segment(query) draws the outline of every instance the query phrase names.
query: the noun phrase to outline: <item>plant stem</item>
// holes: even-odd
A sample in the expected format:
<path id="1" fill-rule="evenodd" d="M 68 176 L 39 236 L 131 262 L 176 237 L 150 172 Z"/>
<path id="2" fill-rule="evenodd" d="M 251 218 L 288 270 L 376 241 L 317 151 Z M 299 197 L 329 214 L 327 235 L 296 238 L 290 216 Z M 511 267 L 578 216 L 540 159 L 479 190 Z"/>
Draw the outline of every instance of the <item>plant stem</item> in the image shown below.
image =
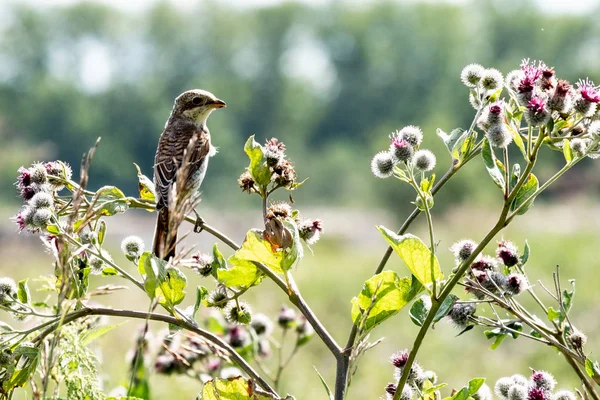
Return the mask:
<path id="1" fill-rule="evenodd" d="M 217 336 L 186 321 L 168 315 L 156 313 L 148 313 L 130 310 L 102 308 L 85 308 L 69 313 L 58 323 L 67 324 L 77 319 L 92 315 L 101 315 L 141 319 L 146 320 L 146 319 L 163 322 L 175 325 L 197 334 L 207 340 L 221 347 L 226 350 L 237 365 L 253 379 L 265 390 L 274 395 L 279 397 L 276 392 L 230 345 Z M 57 323 L 44 330 L 32 342 L 40 342 L 57 328 Z"/>

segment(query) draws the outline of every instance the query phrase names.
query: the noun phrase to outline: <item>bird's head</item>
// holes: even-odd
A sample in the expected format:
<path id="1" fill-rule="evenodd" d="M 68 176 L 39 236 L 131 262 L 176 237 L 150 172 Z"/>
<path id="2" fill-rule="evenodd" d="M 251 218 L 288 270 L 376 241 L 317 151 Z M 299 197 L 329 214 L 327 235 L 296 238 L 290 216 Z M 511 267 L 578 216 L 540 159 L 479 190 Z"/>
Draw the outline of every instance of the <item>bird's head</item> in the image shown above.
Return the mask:
<path id="1" fill-rule="evenodd" d="M 173 110 L 173 114 L 181 117 L 190 119 L 199 125 L 204 125 L 211 112 L 215 109 L 226 107 L 226 103 L 219 99 L 211 93 L 207 91 L 199 89 L 194 89 L 182 93 L 176 98 Z"/>

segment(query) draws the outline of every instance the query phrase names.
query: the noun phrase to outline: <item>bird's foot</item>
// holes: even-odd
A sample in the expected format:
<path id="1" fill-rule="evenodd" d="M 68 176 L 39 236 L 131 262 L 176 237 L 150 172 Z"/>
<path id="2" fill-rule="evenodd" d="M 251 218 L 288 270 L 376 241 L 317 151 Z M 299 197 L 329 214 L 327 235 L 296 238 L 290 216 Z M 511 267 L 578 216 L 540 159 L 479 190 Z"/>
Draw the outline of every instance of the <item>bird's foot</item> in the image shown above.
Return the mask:
<path id="1" fill-rule="evenodd" d="M 193 230 L 195 234 L 196 233 L 200 233 L 204 230 L 203 226 L 205 223 L 205 222 L 201 216 L 195 211 L 194 212 L 196 216 L 196 219 Z"/>

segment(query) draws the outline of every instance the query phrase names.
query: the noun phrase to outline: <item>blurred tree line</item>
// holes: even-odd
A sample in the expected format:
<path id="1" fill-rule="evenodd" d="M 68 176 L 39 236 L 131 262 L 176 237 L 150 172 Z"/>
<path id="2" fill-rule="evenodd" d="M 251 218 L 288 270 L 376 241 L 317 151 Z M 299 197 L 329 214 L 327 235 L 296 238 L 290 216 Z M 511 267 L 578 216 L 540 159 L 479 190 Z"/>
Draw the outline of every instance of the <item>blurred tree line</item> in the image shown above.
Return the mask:
<path id="1" fill-rule="evenodd" d="M 459 81 L 460 70 L 471 61 L 501 69 L 505 73 L 518 67 L 522 58 L 542 59 L 557 68 L 558 76 L 574 81 L 583 76 L 600 81 L 598 50 L 600 27 L 591 15 L 558 15 L 542 12 L 530 2 L 516 1 L 474 1 L 466 6 L 427 3 L 373 2 L 352 6 L 336 1 L 317 7 L 289 3 L 265 8 L 233 8 L 215 0 L 179 9 L 166 1 L 140 13 L 127 13 L 92 3 L 41 9 L 13 4 L 1 18 L 0 55 L 0 197 L 5 200 L 17 200 L 13 184 L 16 168 L 39 159 L 64 159 L 78 169 L 81 154 L 101 135 L 102 141 L 93 163 L 91 184 L 94 188 L 111 182 L 133 195 L 136 189 L 135 161 L 150 177 L 157 140 L 177 94 L 191 88 L 205 88 L 226 101 L 229 108 L 213 113 L 209 125 L 219 153 L 213 160 L 203 187 L 205 203 L 216 205 L 239 205 L 249 201 L 239 193 L 236 181 L 246 162 L 242 147 L 246 138 L 254 133 L 260 141 L 275 136 L 286 143 L 291 160 L 295 160 L 300 178 L 311 177 L 297 197 L 305 203 L 359 207 L 383 206 L 396 210 L 409 199 L 397 186 L 373 177 L 368 166 L 373 153 L 387 148 L 389 133 L 407 124 L 421 125 L 426 135 L 425 144 L 438 154 L 438 173 L 442 175 L 450 161 L 434 131 L 438 126 L 447 132 L 456 127 L 467 127 L 474 113 L 467 100 L 467 90 Z M 482 165 L 473 165 L 443 194 L 454 199 L 465 198 L 476 181 L 470 178 L 484 170 Z M 590 173 L 591 163 L 584 163 L 572 176 Z"/>

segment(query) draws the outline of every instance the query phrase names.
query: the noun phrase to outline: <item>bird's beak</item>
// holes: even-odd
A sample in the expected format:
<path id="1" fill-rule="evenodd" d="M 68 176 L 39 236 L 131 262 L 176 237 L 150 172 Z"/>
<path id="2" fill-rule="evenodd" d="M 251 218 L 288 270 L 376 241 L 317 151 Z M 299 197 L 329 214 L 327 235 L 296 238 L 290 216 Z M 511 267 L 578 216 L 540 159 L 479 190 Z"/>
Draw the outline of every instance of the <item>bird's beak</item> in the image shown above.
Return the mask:
<path id="1" fill-rule="evenodd" d="M 223 101 L 219 99 L 215 99 L 212 104 L 214 108 L 221 108 L 226 107 L 226 103 Z"/>

